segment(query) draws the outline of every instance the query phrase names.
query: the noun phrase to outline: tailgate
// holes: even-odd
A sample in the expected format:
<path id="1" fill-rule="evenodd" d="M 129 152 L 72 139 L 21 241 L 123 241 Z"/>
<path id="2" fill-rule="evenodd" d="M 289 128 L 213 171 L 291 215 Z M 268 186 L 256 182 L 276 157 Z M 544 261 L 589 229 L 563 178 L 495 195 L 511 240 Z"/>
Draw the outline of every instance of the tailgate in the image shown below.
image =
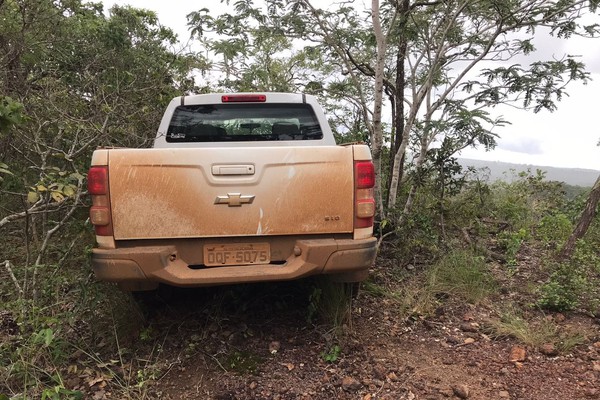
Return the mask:
<path id="1" fill-rule="evenodd" d="M 181 238 L 338 233 L 353 232 L 353 197 L 354 187 L 352 146 L 342 147 L 331 146 L 319 147 L 298 147 L 238 147 L 218 148 L 111 150 L 109 154 L 109 178 L 114 234 L 115 240 L 136 239 Z"/>

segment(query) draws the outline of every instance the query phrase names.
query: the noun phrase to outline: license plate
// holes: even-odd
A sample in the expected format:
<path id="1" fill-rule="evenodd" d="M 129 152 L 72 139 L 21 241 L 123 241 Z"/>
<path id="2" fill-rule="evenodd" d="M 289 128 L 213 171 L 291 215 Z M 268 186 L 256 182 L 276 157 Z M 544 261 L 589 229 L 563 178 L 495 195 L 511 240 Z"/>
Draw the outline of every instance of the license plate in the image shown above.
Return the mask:
<path id="1" fill-rule="evenodd" d="M 209 266 L 245 265 L 256 264 L 265 264 L 270 262 L 270 245 L 267 243 L 253 243 L 249 244 L 243 243 L 238 243 L 234 244 L 226 244 L 204 245 L 204 265 Z"/>

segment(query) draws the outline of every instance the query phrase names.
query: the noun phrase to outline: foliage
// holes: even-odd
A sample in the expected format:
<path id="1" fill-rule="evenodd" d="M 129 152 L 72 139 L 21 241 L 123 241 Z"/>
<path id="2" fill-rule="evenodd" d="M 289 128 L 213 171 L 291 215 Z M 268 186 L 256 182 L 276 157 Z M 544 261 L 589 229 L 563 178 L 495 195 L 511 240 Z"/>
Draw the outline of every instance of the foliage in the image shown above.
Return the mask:
<path id="1" fill-rule="evenodd" d="M 501 232 L 498 236 L 498 241 L 500 245 L 504 247 L 506 256 L 507 258 L 506 262 L 508 266 L 514 267 L 517 263 L 516 256 L 522 245 L 529 237 L 529 234 L 527 230 L 522 228 L 517 231 L 505 231 Z"/>
<path id="2" fill-rule="evenodd" d="M 550 262 L 548 266 L 551 272 L 549 279 L 539 289 L 538 305 L 546 309 L 558 311 L 566 311 L 581 308 L 595 314 L 600 306 L 600 255 L 597 251 L 597 245 L 581 240 L 577 244 L 574 254 L 570 260 L 558 262 Z"/>
<path id="3" fill-rule="evenodd" d="M 582 207 L 582 200 L 567 202 L 562 184 L 546 181 L 542 172 L 527 171 L 514 183 L 488 183 L 482 171 L 462 171 L 454 157 L 459 150 L 472 145 L 494 148 L 498 128 L 508 122 L 493 115 L 494 106 L 505 102 L 536 111 L 556 109 L 568 82 L 589 80 L 583 65 L 571 55 L 522 65 L 505 61 L 534 52 L 531 38 L 538 27 L 547 27 L 553 35 L 566 38 L 576 34 L 596 36 L 596 26 L 583 26 L 584 1 L 518 1 L 524 7 L 507 7 L 497 2 L 384 2 L 378 9 L 383 37 L 374 31 L 373 12 L 341 3 L 327 10 L 316 9 L 308 0 L 268 0 L 263 8 L 248 0 L 235 1 L 233 14 L 214 15 L 205 9 L 191 14 L 189 22 L 207 57 L 177 47 L 177 38 L 151 11 L 115 6 L 107 16 L 99 3 L 73 1 L 0 0 L 0 169 L 0 236 L 5 244 L 0 250 L 0 260 L 6 260 L 0 285 L 0 323 L 5 333 L 0 344 L 0 376 L 11 396 L 54 399 L 82 397 L 65 385 L 66 361 L 77 351 L 85 353 L 83 362 L 97 365 L 121 384 L 143 393 L 146 383 L 158 376 L 151 367 L 131 368 L 124 377 L 123 349 L 118 344 L 122 329 L 137 330 L 132 303 L 110 287 L 101 289 L 89 282 L 84 255 L 94 239 L 84 210 L 85 176 L 92 150 L 97 146 L 148 147 L 167 102 L 175 96 L 196 91 L 293 91 L 315 94 L 324 104 L 338 142 L 361 141 L 371 144 L 379 170 L 380 233 L 397 235 L 385 245 L 392 249 L 395 260 L 388 273 L 405 286 L 392 292 L 374 281 L 367 284 L 368 292 L 393 302 L 412 316 L 430 313 L 447 295 L 475 304 L 496 291 L 487 261 L 496 244 L 504 251 L 507 263 L 515 266 L 518 249 L 540 239 L 549 250 L 561 245 Z M 546 263 L 548 281 L 537 289 L 537 305 L 552 310 L 583 309 L 595 313 L 600 302 L 599 262 L 600 224 L 596 219 L 570 261 Z M 307 319 L 312 322 L 319 318 L 332 326 L 321 359 L 335 363 L 342 354 L 337 335 L 351 323 L 351 293 L 346 285 L 322 280 L 310 290 Z M 533 344 L 545 340 L 577 342 L 557 332 L 552 325 L 532 324 L 520 315 L 503 316 L 496 332 Z M 217 360 L 229 369 L 253 373 L 261 361 L 255 354 L 235 350 Z M 211 313 L 246 312 L 252 300 L 228 290 L 221 292 Z M 102 361 L 97 354 L 98 343 L 107 341 L 118 347 L 119 360 Z M 410 262 L 425 273 L 425 282 L 409 282 L 400 267 Z M 390 121 L 379 120 L 375 98 L 387 103 L 392 115 Z M 203 338 L 199 334 L 186 346 L 187 356 L 195 355 Z M 274 299 L 267 311 L 282 311 L 288 299 Z M 154 335 L 150 326 L 135 335 L 148 343 Z M 375 91 L 375 80 L 384 87 Z M 111 317 L 110 306 L 119 311 Z"/>
<path id="4" fill-rule="evenodd" d="M 262 362 L 262 359 L 258 356 L 250 352 L 246 351 L 233 351 L 232 353 L 227 355 L 223 360 L 223 364 L 228 370 L 232 370 L 244 374 L 253 374 L 257 372 L 257 369 Z"/>
<path id="5" fill-rule="evenodd" d="M 195 69 L 203 68 L 203 58 L 177 48 L 177 39 L 171 30 L 161 25 L 153 12 L 126 7 L 115 7 L 105 14 L 100 3 L 85 3 L 79 0 L 56 2 L 36 0 L 7 0 L 0 3 L 0 58 L 0 180 L 0 235 L 4 244 L 0 249 L 2 278 L 0 293 L 6 318 L 15 322 L 16 330 L 0 342 L 2 380 L 13 394 L 21 393 L 25 398 L 77 398 L 78 394 L 68 389 L 63 381 L 66 359 L 73 351 L 73 346 L 89 347 L 83 340 L 97 339 L 91 327 L 97 327 L 98 334 L 106 335 L 109 319 L 106 308 L 122 296 L 117 293 L 99 294 L 88 280 L 87 259 L 82 258 L 93 241 L 90 226 L 86 225 L 85 176 L 93 149 L 98 146 L 147 146 L 153 138 L 165 106 L 175 96 L 195 89 L 192 74 Z M 131 312 L 126 319 L 129 324 L 133 321 Z"/>
<path id="6" fill-rule="evenodd" d="M 563 243 L 569 236 L 573 229 L 573 225 L 568 216 L 563 213 L 558 212 L 558 213 L 546 215 L 542 218 L 536 229 L 536 236 L 543 241 L 555 247 L 560 243 Z"/>
<path id="7" fill-rule="evenodd" d="M 7 132 L 13 126 L 15 126 L 23 122 L 23 104 L 19 103 L 8 96 L 0 96 L 0 137 Z"/>
<path id="8" fill-rule="evenodd" d="M 518 174 L 516 181 L 509 183 L 498 181 L 492 186 L 495 193 L 494 200 L 494 208 L 496 217 L 509 223 L 511 229 L 517 230 L 535 225 L 545 215 L 560 209 L 565 205 L 566 201 L 562 189 L 562 184 L 558 182 L 546 181 L 544 172 L 538 169 L 534 173 L 530 170 Z"/>
<path id="9" fill-rule="evenodd" d="M 323 360 L 327 362 L 332 363 L 336 362 L 340 356 L 341 352 L 341 347 L 338 345 L 333 345 L 333 346 L 328 349 L 330 350 L 324 351 L 320 354 L 320 355 Z"/>
<path id="10" fill-rule="evenodd" d="M 548 3 L 540 0 L 523 1 L 513 7 L 498 7 L 487 2 L 397 2 L 387 3 L 373 2 L 371 9 L 363 10 L 343 4 L 323 10 L 307 0 L 289 1 L 269 0 L 265 11 L 250 1 L 236 2 L 236 15 L 224 15 L 222 20 L 228 22 L 227 35 L 232 46 L 247 35 L 240 23 L 240 14 L 269 30 L 293 40 L 301 39 L 326 58 L 326 66 L 336 67 L 320 87 L 327 93 L 352 104 L 369 134 L 378 178 L 388 178 L 387 184 L 378 180 L 375 197 L 381 202 L 386 187 L 388 208 L 396 207 L 397 194 L 405 192 L 400 186 L 412 186 L 400 216 L 401 223 L 410 210 L 416 187 L 416 182 L 404 179 L 406 164 L 411 156 L 406 150 L 412 150 L 414 168 L 419 171 L 436 142 L 446 146 L 450 155 L 464 147 L 479 144 L 489 148 L 495 145 L 494 127 L 503 125 L 506 121 L 490 116 L 489 111 L 496 104 L 511 103 L 537 111 L 544 109 L 553 110 L 564 95 L 565 86 L 572 81 L 589 79 L 582 63 L 569 55 L 548 60 L 533 61 L 528 67 L 516 64 L 506 67 L 508 60 L 535 52 L 531 37 L 538 27 L 546 27 L 553 36 L 566 39 L 574 35 L 596 36 L 598 26 L 579 17 L 588 7 L 594 10 L 598 4 L 580 1 Z M 380 122 L 383 93 L 393 114 L 389 130 Z M 206 29 L 206 19 L 196 17 L 190 21 L 199 33 Z M 389 143 L 390 151 L 385 155 L 383 143 Z M 387 211 L 380 207 L 381 215 Z"/>
<path id="11" fill-rule="evenodd" d="M 18 221 L 24 221 L 17 230 L 11 229 L 10 235 L 16 235 L 26 243 L 27 254 L 11 261 L 15 264 L 43 264 L 56 233 L 72 223 L 74 215 L 81 219 L 79 208 L 83 205 L 84 181 L 92 150 L 99 145 L 140 147 L 150 144 L 166 103 L 179 93 L 194 89 L 192 70 L 202 67 L 202 59 L 174 48 L 178 40 L 171 30 L 162 26 L 153 12 L 126 7 L 114 7 L 107 17 L 100 4 L 84 3 L 78 0 L 66 2 L 23 1 L 7 0 L 0 5 L 0 19 L 11 22 L 0 26 L 0 41 L 5 44 L 0 50 L 0 179 L 4 178 L 1 201 L 0 230 L 7 229 Z M 0 255 L 9 259 L 5 249 L 0 249 Z M 83 231 L 69 231 L 79 236 Z"/>

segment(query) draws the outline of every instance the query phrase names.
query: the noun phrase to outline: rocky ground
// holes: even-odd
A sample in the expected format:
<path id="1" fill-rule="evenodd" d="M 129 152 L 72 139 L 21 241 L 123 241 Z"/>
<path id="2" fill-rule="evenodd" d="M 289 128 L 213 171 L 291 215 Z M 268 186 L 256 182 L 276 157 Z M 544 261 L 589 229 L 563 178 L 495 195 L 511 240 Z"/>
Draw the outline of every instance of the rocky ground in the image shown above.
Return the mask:
<path id="1" fill-rule="evenodd" d="M 493 339 L 485 333 L 483 327 L 490 316 L 486 307 L 459 307 L 443 310 L 433 317 L 425 319 L 398 320 L 392 302 L 364 295 L 355 302 L 353 321 L 336 360 L 326 362 L 328 334 L 285 314 L 271 314 L 268 319 L 233 319 L 211 332 L 209 341 L 199 341 L 198 352 L 177 358 L 177 363 L 152 388 L 153 394 L 161 398 L 184 399 L 196 398 L 237 399 L 439 399 L 451 398 L 474 399 L 573 399 L 600 398 L 600 342 L 587 341 L 566 354 L 559 354 L 555 348 L 535 349 L 522 345 L 513 339 Z M 587 331 L 593 321 L 583 318 L 558 315 L 550 316 L 562 325 L 567 325 Z M 214 358 L 220 345 L 225 353 L 238 352 L 240 367 Z M 171 338 L 165 349 L 169 352 L 186 353 L 186 342 Z M 181 328 L 194 322 L 187 317 Z"/>
<path id="2" fill-rule="evenodd" d="M 97 356 L 100 362 L 85 373 L 71 374 L 65 386 L 86 392 L 86 398 L 239 399 L 528 399 L 536 400 L 600 399 L 600 332 L 597 318 L 579 313 L 544 313 L 532 306 L 526 290 L 529 281 L 540 278 L 531 272 L 532 257 L 525 253 L 519 260 L 521 267 L 506 275 L 502 266 L 494 266 L 499 287 L 495 294 L 475 306 L 453 298 L 438 298 L 431 313 L 410 312 L 397 297 L 385 295 L 397 285 L 405 285 L 406 281 L 393 282 L 386 274 L 391 265 L 381 260 L 373 271 L 371 280 L 386 290 L 364 290 L 351 303 L 351 316 L 338 325 L 316 319 L 311 310 L 316 297 L 312 281 L 174 291 L 167 298 L 144 299 L 145 322 L 127 338 L 120 338 L 121 356 Z M 504 331 L 498 327 L 507 304 L 520 307 L 530 323 L 522 330 Z M 552 332 L 536 342 L 539 329 Z M 410 273 L 418 281 L 419 268 L 410 267 Z"/>

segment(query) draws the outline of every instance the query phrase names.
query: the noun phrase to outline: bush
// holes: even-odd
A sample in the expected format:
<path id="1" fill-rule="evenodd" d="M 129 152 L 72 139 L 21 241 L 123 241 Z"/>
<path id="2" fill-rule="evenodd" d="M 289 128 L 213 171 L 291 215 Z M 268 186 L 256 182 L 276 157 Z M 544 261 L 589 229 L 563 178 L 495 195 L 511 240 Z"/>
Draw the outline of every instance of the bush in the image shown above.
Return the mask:
<path id="1" fill-rule="evenodd" d="M 546 243 L 555 245 L 566 241 L 573 229 L 573 225 L 568 216 L 562 213 L 553 214 L 544 216 L 540 222 L 536 230 L 536 235 L 538 238 Z"/>
<path id="2" fill-rule="evenodd" d="M 540 287 L 538 305 L 543 308 L 555 311 L 566 311 L 579 308 L 595 313 L 600 303 L 600 256 L 597 252 L 596 246 L 584 241 L 579 241 L 571 260 L 551 265 L 552 272 L 547 282 Z"/>
<path id="3" fill-rule="evenodd" d="M 529 238 L 529 234 L 527 230 L 522 228 L 515 232 L 509 231 L 503 231 L 498 235 L 499 243 L 505 250 L 506 257 L 506 261 L 508 266 L 516 266 L 517 263 L 516 256 L 522 245 Z"/>

